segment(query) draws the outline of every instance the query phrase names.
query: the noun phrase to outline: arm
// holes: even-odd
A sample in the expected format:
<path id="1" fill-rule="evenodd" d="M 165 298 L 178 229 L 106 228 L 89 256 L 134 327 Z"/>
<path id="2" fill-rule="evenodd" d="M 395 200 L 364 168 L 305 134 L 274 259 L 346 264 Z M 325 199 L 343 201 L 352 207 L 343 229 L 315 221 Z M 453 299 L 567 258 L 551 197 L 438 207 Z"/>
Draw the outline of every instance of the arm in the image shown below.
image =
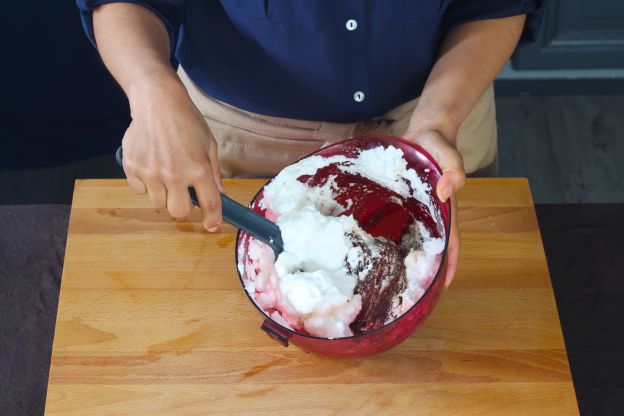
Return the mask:
<path id="1" fill-rule="evenodd" d="M 438 184 L 436 191 L 441 200 L 445 201 L 464 185 L 465 177 L 462 159 L 456 148 L 456 136 L 458 129 L 478 100 L 493 81 L 513 52 L 522 32 L 526 15 L 518 15 L 512 17 L 471 22 L 458 26 L 448 34 L 444 40 L 437 60 L 431 71 L 404 137 L 422 145 L 439 163 L 443 171 L 443 175 Z M 448 250 L 449 264 L 446 283 L 449 285 L 455 273 L 459 248 L 459 230 L 457 224 L 455 199 L 452 197 L 452 227 Z"/>
<path id="2" fill-rule="evenodd" d="M 217 145 L 203 117 L 192 102 L 185 89 L 169 62 L 170 44 L 168 32 L 160 18 L 145 7 L 128 3 L 110 3 L 98 7 L 93 14 L 94 33 L 102 59 L 128 97 L 132 117 L 132 121 L 124 136 L 122 143 L 124 150 L 124 168 L 131 188 L 138 193 L 148 193 L 155 207 L 166 208 L 174 218 L 184 218 L 191 214 L 192 206 L 187 190 L 189 186 L 195 187 L 202 210 L 205 228 L 215 231 L 221 220 L 219 191 L 222 187 L 217 156 Z"/>
<path id="3" fill-rule="evenodd" d="M 415 132 L 430 129 L 438 131 L 454 145 L 457 131 L 476 103 L 501 70 L 515 49 L 524 26 L 525 15 L 518 15 L 513 17 L 472 22 L 459 26 L 444 39 L 438 58 L 428 78 L 411 121 L 409 132 Z"/>
<path id="4" fill-rule="evenodd" d="M 159 77 L 163 81 L 175 81 L 176 76 L 168 61 L 170 52 L 169 37 L 164 23 L 153 13 L 146 8 L 132 3 L 113 3 L 103 5 L 95 9 L 93 13 L 94 32 L 101 57 L 109 70 L 127 94 L 131 105 L 141 90 L 155 78 Z"/>

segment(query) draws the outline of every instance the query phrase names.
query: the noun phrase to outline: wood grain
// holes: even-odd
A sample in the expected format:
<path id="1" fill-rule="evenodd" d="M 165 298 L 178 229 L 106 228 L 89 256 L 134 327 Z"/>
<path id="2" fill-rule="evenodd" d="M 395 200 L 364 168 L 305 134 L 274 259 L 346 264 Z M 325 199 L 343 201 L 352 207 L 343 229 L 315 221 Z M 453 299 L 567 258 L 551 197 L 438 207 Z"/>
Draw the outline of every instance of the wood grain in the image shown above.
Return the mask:
<path id="1" fill-rule="evenodd" d="M 77 181 L 72 208 L 46 407 L 46 415 L 165 415 L 248 414 L 263 415 L 404 414 L 521 415 L 530 414 L 571 415 L 578 411 L 552 290 L 527 181 L 519 179 L 469 180 L 459 198 L 463 246 L 456 280 L 427 322 L 410 339 L 389 352 L 361 359 L 329 359 L 278 345 L 259 330 L 260 317 L 240 287 L 234 264 L 234 228 L 225 225 L 217 235 L 203 232 L 197 211 L 188 222 L 173 222 L 164 211 L 151 208 L 147 198 L 132 194 L 123 180 Z M 232 180 L 225 182 L 233 198 L 246 203 L 265 181 Z"/>

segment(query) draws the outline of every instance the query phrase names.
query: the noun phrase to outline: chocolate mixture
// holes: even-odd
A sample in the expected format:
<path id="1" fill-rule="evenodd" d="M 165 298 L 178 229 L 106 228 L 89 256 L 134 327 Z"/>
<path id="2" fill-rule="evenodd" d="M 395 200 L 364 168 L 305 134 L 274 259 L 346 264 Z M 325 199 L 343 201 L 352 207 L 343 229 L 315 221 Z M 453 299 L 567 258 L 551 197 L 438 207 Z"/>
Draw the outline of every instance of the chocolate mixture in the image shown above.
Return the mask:
<path id="1" fill-rule="evenodd" d="M 346 261 L 348 272 L 358 277 L 355 289 L 355 294 L 359 294 L 362 299 L 362 309 L 350 326 L 354 334 L 358 334 L 379 328 L 385 324 L 391 310 L 395 296 L 405 290 L 407 283 L 404 261 L 405 254 L 398 245 L 384 238 L 375 238 L 377 251 L 379 252 L 373 253 L 368 245 L 358 235 L 348 234 L 354 246 L 360 248 L 362 252 L 359 262 L 354 266 Z"/>

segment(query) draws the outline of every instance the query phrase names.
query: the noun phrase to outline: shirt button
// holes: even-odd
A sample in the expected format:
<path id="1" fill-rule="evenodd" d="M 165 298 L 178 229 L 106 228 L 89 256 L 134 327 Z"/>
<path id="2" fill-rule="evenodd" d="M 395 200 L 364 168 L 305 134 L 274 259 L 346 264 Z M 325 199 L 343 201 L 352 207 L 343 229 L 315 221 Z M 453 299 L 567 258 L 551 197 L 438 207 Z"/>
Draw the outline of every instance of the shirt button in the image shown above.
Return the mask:
<path id="1" fill-rule="evenodd" d="M 355 101 L 359 103 L 364 101 L 365 97 L 365 96 L 364 92 L 360 91 L 356 91 L 353 96 L 354 100 Z"/>
<path id="2" fill-rule="evenodd" d="M 346 26 L 347 30 L 352 31 L 356 29 L 357 27 L 357 21 L 353 19 L 349 19 L 348 21 L 347 19 Z"/>

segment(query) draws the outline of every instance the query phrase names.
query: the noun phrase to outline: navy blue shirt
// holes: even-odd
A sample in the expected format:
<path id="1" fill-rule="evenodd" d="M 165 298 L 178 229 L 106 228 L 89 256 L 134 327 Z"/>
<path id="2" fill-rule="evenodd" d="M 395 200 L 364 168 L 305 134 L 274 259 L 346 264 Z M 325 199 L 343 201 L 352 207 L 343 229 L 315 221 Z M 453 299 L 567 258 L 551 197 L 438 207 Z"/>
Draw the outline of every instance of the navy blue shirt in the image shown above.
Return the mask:
<path id="1" fill-rule="evenodd" d="M 476 20 L 528 14 L 521 43 L 534 40 L 541 20 L 543 1 L 536 0 L 130 0 L 152 10 L 165 22 L 170 34 L 174 59 L 180 62 L 192 80 L 210 96 L 240 108 L 267 115 L 312 120 L 353 122 L 379 115 L 420 95 L 445 33 L 459 24 Z M 93 42 L 91 11 L 95 6 L 118 0 L 77 0 L 86 31 Z"/>

